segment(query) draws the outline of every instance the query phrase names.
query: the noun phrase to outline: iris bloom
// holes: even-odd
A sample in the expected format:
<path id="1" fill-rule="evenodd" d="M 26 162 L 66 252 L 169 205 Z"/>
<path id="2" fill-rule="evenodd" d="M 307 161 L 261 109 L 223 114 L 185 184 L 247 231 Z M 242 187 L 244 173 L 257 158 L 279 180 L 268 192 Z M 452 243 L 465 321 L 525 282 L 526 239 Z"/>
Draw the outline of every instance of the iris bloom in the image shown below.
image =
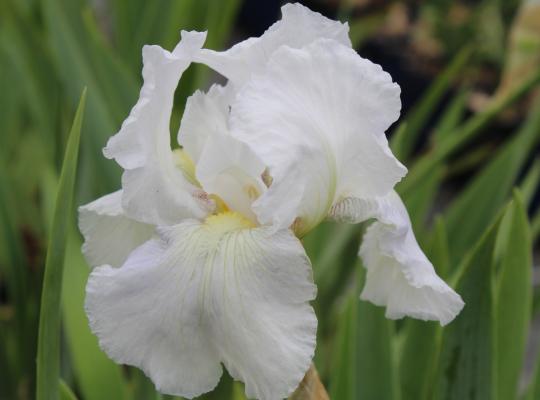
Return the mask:
<path id="1" fill-rule="evenodd" d="M 85 238 L 83 250 L 92 270 L 87 287 L 86 309 L 92 331 L 98 336 L 101 348 L 116 362 L 140 367 L 163 393 L 192 397 L 212 390 L 219 382 L 223 364 L 234 378 L 244 382 L 247 396 L 262 399 L 281 399 L 292 393 L 309 367 L 314 353 L 317 321 L 309 302 L 316 296 L 310 262 L 299 239 L 326 218 L 353 223 L 375 219 L 365 235 L 359 253 L 367 269 L 367 281 L 361 297 L 386 307 L 389 319 L 408 316 L 447 323 L 463 308 L 462 299 L 437 276 L 415 239 L 407 213 L 393 187 L 406 173 L 406 168 L 391 154 L 384 131 L 398 118 L 400 110 L 400 87 L 378 66 L 361 57 L 351 48 L 347 24 L 332 21 L 299 5 L 283 6 L 281 19 L 259 38 L 248 39 L 223 52 L 202 49 L 206 33 L 182 32 L 182 40 L 171 53 L 157 46 L 143 47 L 143 85 L 139 99 L 117 134 L 110 139 L 103 153 L 123 167 L 122 189 L 80 208 L 80 226 Z M 192 62 L 204 63 L 229 79 L 225 86 L 213 85 L 207 93 L 197 92 L 188 99 L 178 136 L 181 149 L 171 150 L 169 127 L 174 93 L 181 75 Z"/>

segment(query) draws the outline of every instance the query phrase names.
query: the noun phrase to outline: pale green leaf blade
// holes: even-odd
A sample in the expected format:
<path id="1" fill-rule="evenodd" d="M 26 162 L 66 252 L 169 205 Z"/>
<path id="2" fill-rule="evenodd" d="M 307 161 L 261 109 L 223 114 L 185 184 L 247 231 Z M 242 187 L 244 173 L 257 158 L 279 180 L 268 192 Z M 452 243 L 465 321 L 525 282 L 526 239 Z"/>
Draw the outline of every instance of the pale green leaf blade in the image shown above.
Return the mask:
<path id="1" fill-rule="evenodd" d="M 465 303 L 465 307 L 455 320 L 444 328 L 441 347 L 441 354 L 439 359 L 434 398 L 438 400 L 496 400 L 496 375 L 496 341 L 495 308 L 493 292 L 494 288 L 494 272 L 493 257 L 500 218 L 485 233 L 464 262 L 455 290 L 461 295 Z"/>
<path id="2" fill-rule="evenodd" d="M 400 334 L 402 339 L 399 363 L 399 371 L 400 383 L 403 399 L 427 400 L 433 389 L 433 385 L 440 348 L 441 328 L 437 322 L 407 319 Z M 428 258 L 432 261 L 438 275 L 445 279 L 447 274 L 449 261 L 448 248 L 448 240 L 443 219 L 439 215 L 436 219 L 428 254 Z"/>
<path id="3" fill-rule="evenodd" d="M 458 260 L 469 248 L 474 241 L 488 225 L 490 221 L 507 199 L 530 150 L 540 137 L 540 97 L 532 107 L 528 118 L 514 138 L 502 148 L 488 165 L 469 183 L 467 187 L 452 204 L 446 212 L 446 219 L 449 237 L 451 237 L 450 246 L 450 253 L 453 261 Z M 463 229 L 466 221 L 467 228 Z"/>
<path id="4" fill-rule="evenodd" d="M 86 98 L 86 90 L 84 90 L 74 120 L 67 146 L 57 193 L 54 216 L 47 253 L 43 283 L 40 317 L 38 340 L 37 365 L 37 381 L 36 396 L 37 400 L 48 400 L 58 398 L 58 385 L 60 374 L 60 322 L 61 318 L 60 305 L 66 243 L 71 212 L 78 157 L 81 126 Z"/>
<path id="5" fill-rule="evenodd" d="M 497 285 L 497 363 L 498 367 L 497 376 L 502 378 L 497 381 L 499 398 L 511 400 L 517 398 L 517 389 L 525 354 L 532 304 L 532 249 L 529 225 L 526 212 L 520 195 L 516 191 L 512 205 L 507 211 L 504 220 L 508 225 L 508 229 L 499 231 L 503 237 L 498 238 L 503 253 L 501 257 Z"/>
<path id="6" fill-rule="evenodd" d="M 84 400 L 101 400 L 105 398 L 123 399 L 127 398 L 128 392 L 122 373 L 122 367 L 112 362 L 99 347 L 97 338 L 90 330 L 87 317 L 84 310 L 85 289 L 87 280 L 90 270 L 81 253 L 81 242 L 78 235 L 72 225 L 69 235 L 66 254 L 63 287 L 62 313 L 65 322 L 64 327 L 68 346 L 75 376 Z"/>
<path id="7" fill-rule="evenodd" d="M 485 110 L 472 117 L 461 126 L 457 127 L 451 134 L 449 134 L 427 153 L 418 160 L 409 171 L 408 176 L 398 186 L 399 192 L 402 194 L 415 190 L 431 172 L 434 168 L 478 135 L 501 111 L 521 98 L 540 82 L 540 70 L 520 85 L 512 89 L 508 94 L 494 102 Z"/>
<path id="8" fill-rule="evenodd" d="M 428 119 L 438 104 L 438 103 L 457 75 L 465 66 L 470 57 L 472 52 L 470 47 L 464 47 L 454 58 L 441 74 L 440 73 L 419 101 L 405 118 L 406 125 L 404 129 L 399 129 L 390 141 L 392 150 L 398 159 L 405 161 L 410 157 L 419 136 Z"/>
<path id="9" fill-rule="evenodd" d="M 77 400 L 77 398 L 69 386 L 62 380 L 60 380 L 59 386 L 60 396 L 60 400 Z"/>
<path id="10" fill-rule="evenodd" d="M 354 400 L 363 399 L 393 400 L 400 398 L 396 368 L 394 335 L 394 323 L 386 318 L 384 308 L 376 306 L 368 302 L 359 300 L 359 289 L 364 286 L 365 272 L 360 260 L 357 261 L 358 285 L 356 290 L 352 290 L 339 321 L 336 350 L 333 356 L 332 369 L 330 375 L 330 394 L 332 399 Z"/>

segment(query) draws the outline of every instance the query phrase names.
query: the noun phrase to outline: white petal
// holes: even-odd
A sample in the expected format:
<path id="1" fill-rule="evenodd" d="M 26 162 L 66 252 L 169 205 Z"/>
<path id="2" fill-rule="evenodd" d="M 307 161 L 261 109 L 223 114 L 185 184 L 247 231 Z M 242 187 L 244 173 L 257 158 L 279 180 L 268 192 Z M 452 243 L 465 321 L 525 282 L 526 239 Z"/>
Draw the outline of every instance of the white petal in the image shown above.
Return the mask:
<path id="1" fill-rule="evenodd" d="M 274 24 L 259 38 L 251 38 L 242 42 L 223 52 L 218 52 L 205 49 L 201 52 L 198 61 L 203 62 L 229 79 L 237 86 L 241 86 L 254 73 L 262 71 L 274 51 L 283 45 L 295 48 L 300 48 L 320 38 L 332 39 L 350 47 L 351 43 L 348 34 L 349 29 L 348 24 L 331 20 L 299 4 L 287 4 L 282 7 L 282 19 Z"/>
<path id="2" fill-rule="evenodd" d="M 182 40 L 171 54 L 158 46 L 144 46 L 143 51 L 143 74 L 144 82 L 139 99 L 117 134 L 110 139 L 104 151 L 106 157 L 115 159 L 125 170 L 122 180 L 123 191 L 123 205 L 128 215 L 141 221 L 153 224 L 171 224 L 176 223 L 187 217 L 203 217 L 211 206 L 205 199 L 201 189 L 188 182 L 180 170 L 175 166 L 171 149 L 169 127 L 174 93 L 181 75 L 193 60 L 194 53 L 199 50 L 205 39 L 206 33 L 182 32 Z"/>
<path id="3" fill-rule="evenodd" d="M 398 195 L 393 190 L 387 196 L 375 199 L 364 200 L 357 198 L 347 198 L 335 205 L 331 212 L 331 218 L 356 223 L 372 218 L 378 219 L 368 229 L 364 237 L 359 253 L 367 270 L 366 282 L 361 298 L 382 306 L 387 306 L 386 317 L 394 319 L 409 316 L 425 320 L 436 320 L 445 325 L 452 321 L 465 305 L 460 296 L 438 277 L 432 265 L 420 248 L 415 238 L 406 209 Z"/>
<path id="4" fill-rule="evenodd" d="M 385 195 L 407 171 L 391 153 L 384 132 L 399 115 L 400 105 L 399 95 L 400 89 L 380 67 L 358 56 L 355 51 L 332 40 L 320 39 L 301 49 L 282 47 L 273 54 L 265 72 L 254 76 L 238 94 L 231 111 L 231 134 L 248 144 L 269 168 L 273 183 L 269 190 L 253 205 L 260 222 L 277 224 L 281 221 L 290 224 L 295 217 L 301 217 L 299 231 L 306 232 L 323 219 L 338 197 L 348 195 L 368 197 Z M 280 195 L 286 191 L 294 201 L 288 202 Z"/>
<path id="5" fill-rule="evenodd" d="M 192 397 L 210 390 L 215 386 L 221 373 L 220 360 L 234 377 L 245 382 L 247 396 L 265 400 L 284 398 L 296 388 L 310 364 L 315 345 L 316 319 L 309 302 L 316 294 L 312 281 L 310 264 L 299 241 L 288 231 L 274 232 L 268 228 L 248 228 L 249 222 L 233 212 L 210 217 L 203 223 L 193 220 L 160 230 L 161 239 L 148 242 L 135 251 L 120 269 L 102 267 L 94 270 L 88 283 L 86 307 L 93 332 L 98 335 L 101 347 L 117 362 L 138 366 L 146 372 L 163 393 Z"/>
<path id="6" fill-rule="evenodd" d="M 178 135 L 178 141 L 184 148 L 196 164 L 198 162 L 204 146 L 210 134 L 214 132 L 223 133 L 228 133 L 228 122 L 230 105 L 232 98 L 232 88 L 228 85 L 224 87 L 220 85 L 213 84 L 207 93 L 197 91 L 191 96 L 187 100 Z"/>
<path id="7" fill-rule="evenodd" d="M 251 208 L 253 202 L 267 189 L 261 177 L 265 169 L 264 165 L 248 146 L 227 134 L 214 133 L 209 136 L 197 165 L 197 177 L 207 193 L 218 195 L 227 205 L 230 209 L 236 211 L 245 216 L 255 223 L 259 222 Z"/>
<path id="8" fill-rule="evenodd" d="M 125 216 L 121 203 L 122 191 L 117 191 L 96 200 L 79 208 L 79 227 L 85 239 L 82 250 L 89 265 L 93 267 L 106 264 L 116 267 L 121 265 L 135 248 L 150 239 L 154 231 L 154 227 L 131 219 Z"/>
<path id="9" fill-rule="evenodd" d="M 185 150 L 192 158 L 196 166 L 196 178 L 207 193 L 218 195 L 230 209 L 238 212 L 256 222 L 256 217 L 251 208 L 252 203 L 266 188 L 261 178 L 265 168 L 262 162 L 246 144 L 230 136 L 228 125 L 229 112 L 232 93 L 230 86 L 224 87 L 214 84 L 207 93 L 197 92 L 188 99 L 181 125 L 178 138 Z"/>

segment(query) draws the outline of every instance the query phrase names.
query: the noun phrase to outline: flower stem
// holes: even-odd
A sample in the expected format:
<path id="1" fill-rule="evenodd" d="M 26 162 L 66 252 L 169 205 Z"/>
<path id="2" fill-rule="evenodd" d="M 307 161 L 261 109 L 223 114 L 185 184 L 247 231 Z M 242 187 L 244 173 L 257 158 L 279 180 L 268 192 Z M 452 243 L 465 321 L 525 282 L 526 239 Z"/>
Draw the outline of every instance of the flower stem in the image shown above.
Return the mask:
<path id="1" fill-rule="evenodd" d="M 299 386 L 289 399 L 290 400 L 329 400 L 328 394 L 324 386 L 320 380 L 319 376 L 316 369 L 314 365 L 312 364 Z"/>

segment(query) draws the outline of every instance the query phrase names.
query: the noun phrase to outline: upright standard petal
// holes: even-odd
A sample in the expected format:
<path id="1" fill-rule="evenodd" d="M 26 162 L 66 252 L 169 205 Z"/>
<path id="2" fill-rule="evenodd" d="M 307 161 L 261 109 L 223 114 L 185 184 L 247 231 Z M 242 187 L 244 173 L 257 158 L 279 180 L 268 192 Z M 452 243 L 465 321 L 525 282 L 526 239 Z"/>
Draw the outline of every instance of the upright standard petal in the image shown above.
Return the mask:
<path id="1" fill-rule="evenodd" d="M 238 212 L 257 223 L 257 219 L 251 208 L 251 203 L 267 189 L 261 178 L 266 166 L 247 145 L 230 135 L 228 123 L 230 105 L 233 95 L 233 91 L 230 86 L 213 85 L 207 93 L 197 92 L 188 99 L 178 135 L 178 141 L 194 162 L 197 180 L 208 194 L 219 196 L 230 209 Z"/>
<path id="2" fill-rule="evenodd" d="M 245 382 L 247 396 L 267 400 L 283 399 L 294 390 L 309 367 L 315 346 L 316 318 L 309 302 L 314 298 L 316 290 L 312 281 L 310 264 L 300 242 L 287 230 L 275 232 L 265 227 L 254 228 L 249 221 L 237 214 L 229 212 L 209 217 L 202 223 L 191 219 L 175 226 L 160 229 L 160 238 L 148 242 L 133 252 L 122 268 L 99 267 L 92 272 L 87 288 L 86 308 L 92 330 L 99 338 L 101 347 L 114 361 L 141 367 L 162 392 L 191 398 L 212 389 L 217 383 L 221 374 L 220 362 L 224 363 L 232 376 Z"/>
<path id="3" fill-rule="evenodd" d="M 348 36 L 349 28 L 347 23 L 331 20 L 299 4 L 287 4 L 282 7 L 282 19 L 274 24 L 259 38 L 251 38 L 235 45 L 227 51 L 220 52 L 204 49 L 196 59 L 206 64 L 227 78 L 239 87 L 245 83 L 253 73 L 261 72 L 272 55 L 279 47 L 285 45 L 295 48 L 300 48 L 320 38 L 332 39 L 346 46 L 351 47 L 351 43 Z"/>
<path id="4" fill-rule="evenodd" d="M 283 46 L 273 54 L 264 72 L 253 77 L 238 94 L 231 110 L 231 134 L 248 144 L 268 167 L 273 182 L 269 189 L 253 206 L 260 222 L 287 227 L 296 217 L 295 230 L 300 236 L 324 219 L 337 198 L 343 195 L 366 197 L 386 195 L 407 171 L 391 153 L 384 132 L 400 114 L 400 89 L 380 67 L 362 58 L 353 50 L 333 40 L 320 39 L 301 49 L 295 49 Z M 286 192 L 293 201 L 285 202 L 281 194 Z"/>
<path id="5" fill-rule="evenodd" d="M 212 205 L 204 196 L 202 190 L 191 183 L 186 179 L 180 169 L 176 167 L 171 149 L 169 127 L 175 89 L 182 74 L 192 61 L 195 52 L 199 51 L 205 39 L 206 33 L 182 32 L 182 40 L 171 54 L 158 46 L 145 46 L 143 50 L 143 74 L 144 82 L 139 99 L 117 134 L 110 139 L 103 153 L 109 158 L 114 158 L 125 170 L 122 178 L 123 194 L 123 205 L 128 215 L 140 221 L 156 225 L 177 223 L 185 218 L 196 217 L 200 218 L 205 216 Z"/>
<path id="6" fill-rule="evenodd" d="M 94 267 L 107 264 L 116 267 L 120 266 L 134 249 L 150 239 L 154 231 L 154 227 L 131 219 L 126 216 L 121 205 L 122 191 L 117 191 L 96 200 L 79 208 L 79 226 L 85 240 L 82 249 L 84 255 L 90 266 Z"/>
<path id="7" fill-rule="evenodd" d="M 359 253 L 367 270 L 366 284 L 361 295 L 362 299 L 368 300 L 379 306 L 387 306 L 386 317 L 393 319 L 409 316 L 424 320 L 436 320 L 445 325 L 452 321 L 465 305 L 460 296 L 438 277 L 432 265 L 420 248 L 415 238 L 407 212 L 398 194 L 393 191 L 386 196 L 373 199 L 347 198 L 340 201 L 332 208 L 330 216 L 336 220 L 357 223 L 373 218 L 378 219 L 368 229 L 364 237 Z"/>
<path id="8" fill-rule="evenodd" d="M 187 100 L 178 135 L 178 142 L 190 156 L 195 164 L 197 164 L 201 154 L 209 136 L 214 133 L 218 133 L 225 134 L 229 132 L 228 121 L 230 107 L 234 93 L 230 85 L 223 86 L 214 83 L 206 93 L 198 90 L 192 95 Z"/>

